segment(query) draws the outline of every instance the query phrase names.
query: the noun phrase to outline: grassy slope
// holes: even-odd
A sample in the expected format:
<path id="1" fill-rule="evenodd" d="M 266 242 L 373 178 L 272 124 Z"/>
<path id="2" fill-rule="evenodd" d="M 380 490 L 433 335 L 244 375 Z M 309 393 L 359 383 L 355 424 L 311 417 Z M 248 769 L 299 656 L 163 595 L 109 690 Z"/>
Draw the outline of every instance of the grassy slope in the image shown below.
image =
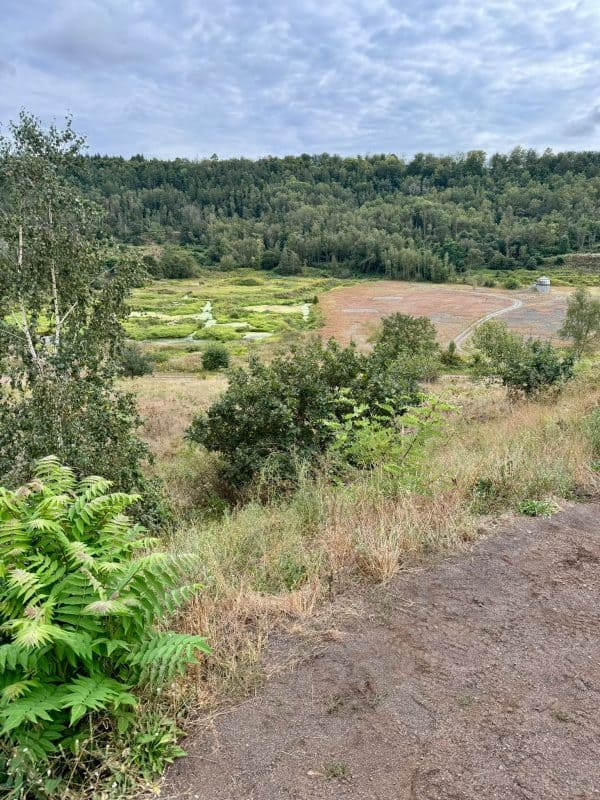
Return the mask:
<path id="1" fill-rule="evenodd" d="M 163 395 L 149 379 L 138 382 L 142 411 L 150 419 L 145 433 L 158 456 L 159 470 L 180 509 L 181 521 L 172 537 L 173 548 L 197 552 L 202 567 L 199 577 L 207 586 L 202 596 L 189 610 L 183 623 L 187 629 L 208 634 L 215 650 L 203 677 L 187 686 L 205 708 L 252 689 L 260 679 L 260 654 L 267 632 L 277 625 L 303 619 L 322 601 L 355 580 L 386 581 L 400 568 L 431 552 L 460 547 L 477 536 L 482 516 L 514 511 L 522 500 L 573 497 L 600 489 L 600 476 L 592 466 L 600 454 L 600 430 L 595 445 L 582 422 L 600 403 L 600 368 L 585 369 L 560 397 L 535 402 L 509 403 L 503 389 L 476 384 L 459 377 L 449 377 L 431 388 L 460 407 L 448 416 L 442 434 L 428 445 L 414 474 L 401 481 L 382 470 L 354 475 L 345 486 L 335 486 L 325 477 L 305 480 L 295 495 L 263 504 L 254 501 L 211 522 L 194 513 L 195 507 L 205 501 L 214 480 L 214 464 L 210 458 L 179 443 L 180 428 L 195 408 L 207 404 L 221 387 L 218 382 L 188 379 L 175 391 Z"/>

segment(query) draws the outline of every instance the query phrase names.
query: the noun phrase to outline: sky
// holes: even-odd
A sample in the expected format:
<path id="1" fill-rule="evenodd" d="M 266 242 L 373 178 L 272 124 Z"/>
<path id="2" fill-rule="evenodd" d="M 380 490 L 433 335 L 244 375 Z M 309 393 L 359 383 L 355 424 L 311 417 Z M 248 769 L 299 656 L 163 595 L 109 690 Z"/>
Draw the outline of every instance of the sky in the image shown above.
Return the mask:
<path id="1" fill-rule="evenodd" d="M 0 0 L 0 124 L 15 118 L 23 107 L 48 123 L 72 114 L 76 130 L 86 135 L 90 152 L 128 156 L 203 158 L 215 153 L 221 158 L 330 152 L 344 155 L 391 152 L 410 158 L 415 152 L 456 153 L 477 149 L 506 152 L 518 145 L 538 149 L 571 150 L 600 149 L 600 0 L 545 0 L 541 2 L 436 0 L 29 0 Z"/>

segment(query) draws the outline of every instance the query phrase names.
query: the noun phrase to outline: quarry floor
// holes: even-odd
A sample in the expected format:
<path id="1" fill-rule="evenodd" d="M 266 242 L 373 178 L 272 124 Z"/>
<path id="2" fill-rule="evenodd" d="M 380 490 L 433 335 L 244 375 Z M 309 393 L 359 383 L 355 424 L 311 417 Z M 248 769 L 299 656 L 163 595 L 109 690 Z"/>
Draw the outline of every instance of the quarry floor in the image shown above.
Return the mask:
<path id="1" fill-rule="evenodd" d="M 283 634 L 272 642 L 267 659 L 271 677 L 255 697 L 218 715 L 183 742 L 189 756 L 176 762 L 161 788 L 161 799 L 198 798 L 202 800 L 318 800 L 322 797 L 385 800 L 587 800 L 600 797 L 600 504 L 570 505 L 551 519 L 525 519 L 503 522 L 468 551 L 403 573 L 389 584 L 338 597 L 301 635 Z"/>

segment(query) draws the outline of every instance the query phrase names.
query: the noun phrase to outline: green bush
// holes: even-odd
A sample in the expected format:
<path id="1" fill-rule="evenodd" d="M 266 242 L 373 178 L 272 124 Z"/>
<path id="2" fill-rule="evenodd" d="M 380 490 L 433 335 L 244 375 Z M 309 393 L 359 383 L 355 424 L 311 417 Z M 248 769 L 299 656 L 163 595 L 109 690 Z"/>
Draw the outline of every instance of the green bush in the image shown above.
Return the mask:
<path id="1" fill-rule="evenodd" d="M 165 623 L 199 587 L 184 584 L 191 558 L 148 551 L 153 544 L 140 526 L 132 526 L 123 512 L 139 499 L 133 494 L 108 493 L 110 482 L 95 476 L 76 482 L 73 473 L 52 457 L 39 461 L 33 482 L 14 492 L 0 487 L 0 778 L 9 797 L 28 797 L 35 778 L 43 783 L 36 796 L 61 795 L 64 776 L 72 770 L 71 760 L 98 726 L 112 728 L 118 736 L 136 728 L 137 688 L 167 684 L 209 648 L 202 637 L 165 631 Z"/>
<path id="2" fill-rule="evenodd" d="M 202 365 L 204 369 L 211 371 L 229 367 L 229 354 L 226 348 L 221 344 L 216 343 L 208 346 L 202 355 Z"/>
<path id="3" fill-rule="evenodd" d="M 510 290 L 514 290 L 520 288 L 520 283 L 517 278 L 511 276 L 506 279 L 502 284 L 503 288 Z"/>
<path id="4" fill-rule="evenodd" d="M 198 271 L 198 264 L 193 255 L 189 252 L 181 249 L 173 248 L 169 248 L 164 251 L 161 257 L 160 264 L 160 270 L 165 279 L 189 279 L 195 277 Z"/>
<path id="5" fill-rule="evenodd" d="M 426 317 L 416 317 L 400 313 L 396 313 L 382 319 L 382 327 L 375 340 L 373 353 L 376 360 L 388 363 L 398 358 L 417 357 L 424 363 L 428 364 L 439 358 L 439 346 L 436 340 L 436 329 L 432 322 Z"/>
<path id="6" fill-rule="evenodd" d="M 296 345 L 287 351 L 276 355 L 270 364 L 265 364 L 255 357 L 251 358 L 247 368 L 233 371 L 228 389 L 207 412 L 196 417 L 189 432 L 191 439 L 223 455 L 226 463 L 225 476 L 235 485 L 242 485 L 268 465 L 272 474 L 288 478 L 294 475 L 299 460 L 312 460 L 325 449 L 333 434 L 322 422 L 336 413 L 341 390 L 355 382 L 363 367 L 363 358 L 351 347 L 344 349 L 332 340 L 324 346 L 318 341 Z"/>
<path id="7" fill-rule="evenodd" d="M 400 314 L 384 328 L 384 333 L 369 356 L 358 354 L 353 346 L 342 348 L 333 339 L 324 345 L 318 340 L 296 345 L 274 357 L 269 365 L 253 357 L 247 368 L 234 370 L 227 390 L 206 413 L 196 417 L 189 431 L 189 438 L 222 455 L 225 463 L 224 477 L 235 486 L 244 485 L 265 469 L 272 479 L 295 479 L 299 463 L 314 463 L 327 449 L 335 434 L 331 422 L 342 419 L 352 405 L 364 405 L 368 416 L 377 415 L 383 403 L 391 408 L 390 414 L 401 413 L 407 406 L 419 403 L 419 380 L 436 374 L 438 346 L 432 338 L 429 320 L 400 319 Z M 377 433 L 379 440 L 385 435 Z"/>
<path id="8" fill-rule="evenodd" d="M 562 356 L 550 343 L 539 340 L 533 340 L 524 343 L 521 357 L 504 365 L 501 374 L 503 382 L 512 392 L 520 392 L 527 396 L 532 396 L 549 387 L 557 387 L 573 377 L 574 358 L 570 356 Z"/>
<path id="9" fill-rule="evenodd" d="M 153 364 L 151 359 L 141 349 L 139 345 L 133 343 L 124 346 L 121 361 L 121 371 L 124 376 L 131 378 L 142 376 L 153 373 Z"/>
<path id="10" fill-rule="evenodd" d="M 440 357 L 441 362 L 446 366 L 457 366 L 462 363 L 462 359 L 460 355 L 457 351 L 456 343 L 452 340 L 448 345 L 447 349 L 443 351 Z"/>
<path id="11" fill-rule="evenodd" d="M 479 326 L 473 337 L 473 343 L 477 350 L 472 365 L 476 372 L 500 378 L 512 393 L 521 393 L 528 396 L 534 395 L 551 386 L 558 386 L 573 376 L 574 357 L 571 355 L 563 356 L 550 343 L 537 339 L 525 340 L 517 334 L 510 332 L 505 323 L 498 320 L 491 320 Z"/>

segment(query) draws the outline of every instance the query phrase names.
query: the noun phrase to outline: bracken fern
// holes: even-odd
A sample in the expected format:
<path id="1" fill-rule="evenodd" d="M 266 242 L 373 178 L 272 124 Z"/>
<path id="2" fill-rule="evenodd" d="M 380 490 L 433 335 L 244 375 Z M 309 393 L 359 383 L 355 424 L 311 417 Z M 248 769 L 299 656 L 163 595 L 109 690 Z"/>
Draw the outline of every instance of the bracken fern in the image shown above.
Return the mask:
<path id="1" fill-rule="evenodd" d="M 163 631 L 164 623 L 201 587 L 184 583 L 191 564 L 191 558 L 149 551 L 156 544 L 140 526 L 132 525 L 124 513 L 139 497 L 110 491 L 110 482 L 95 476 L 76 482 L 72 471 L 51 457 L 39 461 L 33 482 L 15 492 L 0 487 L 0 759 L 0 789 L 17 796 L 28 796 L 28 763 L 33 773 L 59 749 L 76 751 L 84 730 L 89 729 L 90 721 L 102 714 L 122 733 L 133 721 L 137 701 L 135 690 L 149 683 L 159 685 L 170 681 L 210 649 L 202 637 Z"/>

